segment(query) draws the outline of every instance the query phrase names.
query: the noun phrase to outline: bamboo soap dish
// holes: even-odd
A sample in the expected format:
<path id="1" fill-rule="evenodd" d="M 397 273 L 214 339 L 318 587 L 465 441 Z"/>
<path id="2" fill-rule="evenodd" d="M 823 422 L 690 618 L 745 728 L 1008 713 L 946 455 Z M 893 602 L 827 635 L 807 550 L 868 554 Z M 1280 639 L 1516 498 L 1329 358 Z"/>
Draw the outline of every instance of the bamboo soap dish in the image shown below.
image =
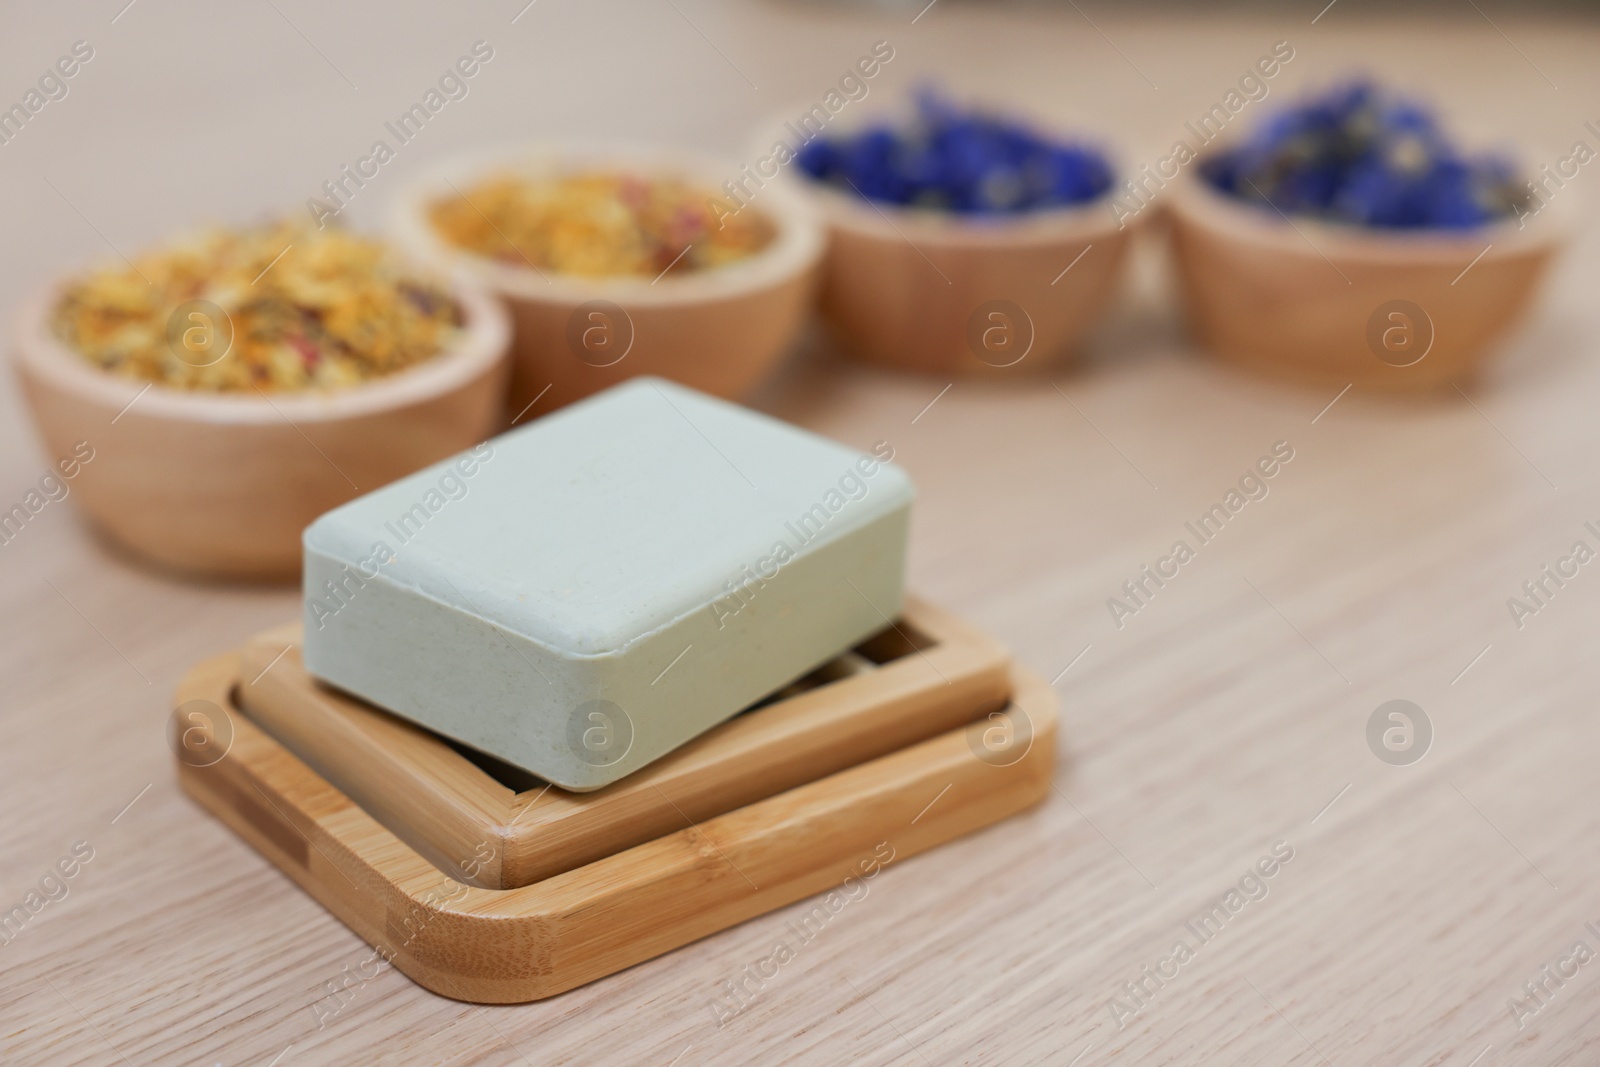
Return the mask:
<path id="1" fill-rule="evenodd" d="M 527 781 L 503 782 L 506 771 L 398 719 L 314 687 L 282 639 L 263 639 L 195 666 L 178 689 L 172 727 L 182 787 L 413 980 L 440 995 L 477 1003 L 516 1003 L 553 996 L 844 882 L 884 863 L 884 845 L 894 862 L 1003 819 L 1041 801 L 1050 788 L 1055 751 L 1055 695 L 1047 684 L 1010 666 L 999 646 L 940 611 L 914 602 L 900 623 L 809 678 L 633 776 L 597 792 L 575 794 Z M 295 691 L 308 729 L 289 734 Z M 345 792 L 312 768 L 320 762 L 344 783 Z M 257 722 L 290 736 L 294 751 Z"/>
<path id="2" fill-rule="evenodd" d="M 490 889 L 510 889 L 531 884 L 715 816 L 966 724 L 1006 705 L 1011 687 L 1009 658 L 1003 646 L 944 611 L 913 599 L 900 621 L 773 696 L 646 767 L 598 791 L 572 793 L 313 680 L 301 663 L 298 625 L 267 632 L 242 649 L 237 699 L 244 714 L 424 857 L 462 882 Z"/>

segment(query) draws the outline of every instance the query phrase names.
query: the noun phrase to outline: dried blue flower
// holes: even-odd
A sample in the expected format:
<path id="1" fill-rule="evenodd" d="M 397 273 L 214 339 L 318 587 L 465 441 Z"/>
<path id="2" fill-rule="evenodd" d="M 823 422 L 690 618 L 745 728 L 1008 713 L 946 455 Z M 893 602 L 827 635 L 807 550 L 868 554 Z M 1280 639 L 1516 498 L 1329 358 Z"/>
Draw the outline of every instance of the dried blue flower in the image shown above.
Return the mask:
<path id="1" fill-rule="evenodd" d="M 799 168 L 818 181 L 853 191 L 872 201 L 967 215 L 1013 215 L 1040 209 L 1085 203 L 1103 195 L 1113 182 L 1107 158 L 1087 146 L 1051 142 L 1019 122 L 979 111 L 965 112 L 930 89 L 918 94 L 915 120 L 901 129 L 877 124 L 854 135 L 811 138 L 797 154 Z"/>
<path id="2" fill-rule="evenodd" d="M 1423 105 L 1391 95 L 1368 82 L 1357 80 L 1271 116 L 1247 140 L 1202 160 L 1200 173 L 1222 192 L 1284 212 L 1378 228 L 1413 229 L 1466 229 L 1508 217 L 1528 201 L 1510 163 L 1497 157 L 1465 157 L 1449 142 L 1435 118 Z"/>

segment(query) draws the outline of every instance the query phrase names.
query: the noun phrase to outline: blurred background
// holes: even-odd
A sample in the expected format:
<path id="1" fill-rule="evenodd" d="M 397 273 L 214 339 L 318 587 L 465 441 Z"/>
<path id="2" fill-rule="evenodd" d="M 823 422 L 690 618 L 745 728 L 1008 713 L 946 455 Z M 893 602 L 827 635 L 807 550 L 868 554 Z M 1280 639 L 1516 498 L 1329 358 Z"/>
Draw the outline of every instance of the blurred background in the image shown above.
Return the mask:
<path id="1" fill-rule="evenodd" d="M 315 5 L 276 0 L 235 5 L 118 0 L 14 10 L 0 52 L 18 98 L 50 63 L 80 38 L 95 47 L 95 59 L 2 153 L 10 256 L 0 280 L 13 296 L 44 275 L 110 253 L 108 242 L 129 251 L 198 220 L 242 221 L 298 210 L 341 165 L 351 162 L 475 40 L 488 41 L 497 55 L 463 102 L 453 103 L 356 200 L 349 213 L 353 225 L 378 226 L 388 192 L 445 154 L 486 144 L 540 138 L 599 137 L 681 144 L 739 157 L 763 122 L 819 95 L 877 39 L 890 41 L 896 57 L 871 87 L 873 95 L 900 96 L 927 79 L 999 104 L 1008 101 L 1110 134 L 1120 157 L 1142 160 L 1165 152 L 1194 108 L 1217 97 L 1272 43 L 1286 38 L 1297 54 L 1271 88 L 1278 99 L 1360 69 L 1433 98 L 1470 134 L 1514 134 L 1545 156 L 1566 150 L 1593 99 L 1585 4 L 1433 3 L 1396 5 L 1367 0 L 1338 0 L 1312 25 L 1316 3 L 1153 4 L 987 3 L 709 3 L 699 0 L 578 4 L 552 0 L 518 3 Z"/>

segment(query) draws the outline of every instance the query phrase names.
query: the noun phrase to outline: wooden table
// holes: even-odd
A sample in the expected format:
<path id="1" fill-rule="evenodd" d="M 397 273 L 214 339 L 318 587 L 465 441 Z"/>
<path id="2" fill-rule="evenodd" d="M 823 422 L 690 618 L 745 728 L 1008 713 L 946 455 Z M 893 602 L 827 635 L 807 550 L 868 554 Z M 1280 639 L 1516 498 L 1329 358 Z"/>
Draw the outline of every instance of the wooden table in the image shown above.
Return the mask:
<path id="1" fill-rule="evenodd" d="M 1600 953 L 1595 631 L 1600 565 L 1585 567 L 1518 628 L 1506 602 L 1600 523 L 1598 246 L 1582 236 L 1553 278 L 1544 304 L 1479 389 L 1426 404 L 1306 392 L 1248 379 L 1197 358 L 1181 337 L 1155 247 L 1144 248 L 1123 301 L 1077 370 L 985 385 L 882 375 L 840 363 L 815 340 L 754 401 L 767 410 L 859 446 L 887 437 L 920 486 L 910 565 L 916 589 L 990 629 L 1057 685 L 1065 706 L 1058 790 L 1043 808 L 952 846 L 892 866 L 722 1029 L 709 1008 L 724 982 L 770 951 L 791 913 L 784 910 L 546 1003 L 485 1010 L 431 996 L 392 970 L 372 976 L 322 1029 L 311 1006 L 371 951 L 178 790 L 163 733 L 169 692 L 188 664 L 294 615 L 293 591 L 192 586 L 142 571 L 100 549 L 61 502 L 0 549 L 5 709 L 0 725 L 0 910 L 20 903 L 74 846 L 93 855 L 5 945 L 0 1061 L 19 1064 L 1028 1063 L 1451 1065 L 1600 1061 L 1600 962 L 1572 957 L 1574 941 Z M 1553 163 L 1600 113 L 1593 26 L 1519 18 L 1508 4 L 1473 4 L 1447 21 L 1373 20 L 1356 1 L 1265 8 L 1249 18 L 940 3 L 928 10 L 697 0 L 610 8 L 571 4 L 387 5 L 381 17 L 291 0 L 231 9 L 120 1 L 18 13 L 0 46 L 10 97 L 81 37 L 96 57 L 0 156 L 9 237 L 0 275 L 12 300 L 47 275 L 206 217 L 245 218 L 272 204 L 293 211 L 478 38 L 497 49 L 483 76 L 350 206 L 356 224 L 375 224 L 388 186 L 445 151 L 492 139 L 601 132 L 739 151 L 759 118 L 817 97 L 878 38 L 897 49 L 874 93 L 898 93 L 924 75 L 1098 122 L 1133 160 L 1152 159 L 1277 39 L 1297 49 L 1274 97 L 1361 65 L 1447 97 L 1466 125 L 1511 133 Z M 1295 457 L 1237 518 L 1119 629 L 1106 603 L 1279 440 Z M 1368 748 L 1368 718 L 1389 699 L 1413 700 L 1432 724 L 1431 749 L 1419 763 L 1390 766 Z M 47 468 L 9 382 L 1 399 L 0 505 L 19 500 Z M 1245 878 L 1274 848 L 1293 857 L 1260 880 Z M 1562 194 L 1593 198 L 1600 173 L 1585 170 Z M 1224 900 L 1203 941 L 1190 925 Z"/>

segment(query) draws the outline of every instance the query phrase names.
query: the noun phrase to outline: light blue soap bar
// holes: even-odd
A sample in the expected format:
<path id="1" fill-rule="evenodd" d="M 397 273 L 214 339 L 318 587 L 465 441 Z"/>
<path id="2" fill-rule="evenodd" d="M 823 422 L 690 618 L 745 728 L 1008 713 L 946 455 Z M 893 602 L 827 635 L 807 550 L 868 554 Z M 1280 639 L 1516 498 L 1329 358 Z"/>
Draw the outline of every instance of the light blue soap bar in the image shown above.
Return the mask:
<path id="1" fill-rule="evenodd" d="M 912 487 L 884 441 L 866 455 L 777 420 L 656 378 L 625 383 L 334 509 L 305 530 L 305 664 L 313 676 L 570 790 L 592 790 L 644 766 L 882 628 L 900 613 Z"/>

